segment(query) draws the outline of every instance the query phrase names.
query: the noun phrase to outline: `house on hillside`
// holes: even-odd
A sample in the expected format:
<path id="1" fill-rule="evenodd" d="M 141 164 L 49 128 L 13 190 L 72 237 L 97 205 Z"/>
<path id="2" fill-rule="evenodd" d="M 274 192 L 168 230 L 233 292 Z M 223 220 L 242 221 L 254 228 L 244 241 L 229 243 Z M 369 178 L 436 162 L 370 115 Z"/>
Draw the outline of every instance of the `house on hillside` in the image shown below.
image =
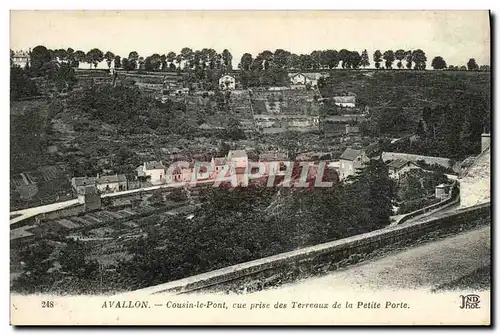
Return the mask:
<path id="1" fill-rule="evenodd" d="M 123 191 L 128 189 L 127 179 L 124 174 L 106 175 L 102 176 L 98 174 L 97 177 L 73 177 L 71 182 L 73 189 L 77 194 L 87 186 L 94 186 L 98 192 L 103 193 L 107 193 L 114 192 Z"/>
<path id="2" fill-rule="evenodd" d="M 12 65 L 18 66 L 22 68 L 25 68 L 30 62 L 30 57 L 29 52 L 23 51 L 15 51 L 13 56 L 12 57 Z"/>
<path id="3" fill-rule="evenodd" d="M 360 135 L 360 130 L 359 126 L 349 125 L 351 124 L 346 124 L 345 129 L 345 134 L 351 136 L 356 136 Z"/>
<path id="4" fill-rule="evenodd" d="M 211 162 L 212 169 L 213 173 L 212 177 L 216 177 L 219 173 L 219 172 L 223 170 L 224 166 L 227 164 L 226 157 L 212 157 Z"/>
<path id="5" fill-rule="evenodd" d="M 227 161 L 235 167 L 236 176 L 237 184 L 240 186 L 248 186 L 248 174 L 246 170 L 248 163 L 248 156 L 245 150 L 229 150 L 227 157 Z"/>
<path id="6" fill-rule="evenodd" d="M 166 183 L 177 183 L 188 182 L 192 180 L 192 167 L 186 167 L 176 166 L 171 173 L 171 174 L 167 171 L 165 179 L 166 179 Z"/>
<path id="7" fill-rule="evenodd" d="M 361 149 L 346 148 L 340 157 L 339 172 L 339 176 L 340 180 L 343 180 L 349 176 L 356 174 L 357 170 L 364 168 L 367 163 L 370 159 L 366 154 L 365 150 Z"/>
<path id="8" fill-rule="evenodd" d="M 270 173 L 273 166 L 273 162 L 284 162 L 288 161 L 288 155 L 285 153 L 277 151 L 269 151 L 265 152 L 259 153 L 258 160 L 260 163 L 264 163 L 265 170 L 264 171 L 264 175 L 268 175 Z M 252 173 L 256 173 L 256 171 L 252 171 Z"/>
<path id="9" fill-rule="evenodd" d="M 166 182 L 165 171 L 165 167 L 161 161 L 149 161 L 140 166 L 136 168 L 137 176 L 149 179 L 152 184 L 161 184 Z"/>
<path id="10" fill-rule="evenodd" d="M 333 97 L 333 100 L 336 106 L 350 108 L 354 108 L 355 106 L 355 96 L 351 95 L 352 96 L 339 96 Z"/>
<path id="11" fill-rule="evenodd" d="M 411 170 L 416 169 L 421 169 L 418 165 L 413 162 L 407 160 L 401 159 L 397 159 L 392 161 L 387 164 L 388 169 L 390 178 L 394 179 L 399 180 L 402 175 Z"/>
<path id="12" fill-rule="evenodd" d="M 236 87 L 236 80 L 233 76 L 226 74 L 219 78 L 219 86 L 221 89 L 222 90 L 234 90 Z"/>
<path id="13" fill-rule="evenodd" d="M 311 85 L 311 87 L 317 87 L 317 84 L 320 77 L 321 79 L 321 74 L 317 73 L 297 73 L 289 75 L 290 81 L 293 86 L 300 85 Z"/>
<path id="14" fill-rule="evenodd" d="M 86 185 L 78 189 L 77 193 L 78 197 L 78 203 L 84 205 L 84 211 L 88 211 L 97 210 L 101 208 L 101 198 L 97 189 L 95 185 Z"/>

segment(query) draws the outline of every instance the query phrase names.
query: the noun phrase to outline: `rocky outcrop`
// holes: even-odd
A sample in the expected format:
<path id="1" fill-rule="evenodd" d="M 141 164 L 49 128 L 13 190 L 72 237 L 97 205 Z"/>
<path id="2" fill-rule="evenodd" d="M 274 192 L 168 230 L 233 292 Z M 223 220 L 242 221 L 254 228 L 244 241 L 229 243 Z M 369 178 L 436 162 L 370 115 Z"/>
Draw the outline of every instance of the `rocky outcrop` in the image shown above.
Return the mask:
<path id="1" fill-rule="evenodd" d="M 490 172 L 491 150 L 489 146 L 476 158 L 474 162 L 459 178 L 460 186 L 460 207 L 467 207 L 472 206 L 490 201 L 491 194 L 490 185 L 490 181 L 491 177 Z"/>

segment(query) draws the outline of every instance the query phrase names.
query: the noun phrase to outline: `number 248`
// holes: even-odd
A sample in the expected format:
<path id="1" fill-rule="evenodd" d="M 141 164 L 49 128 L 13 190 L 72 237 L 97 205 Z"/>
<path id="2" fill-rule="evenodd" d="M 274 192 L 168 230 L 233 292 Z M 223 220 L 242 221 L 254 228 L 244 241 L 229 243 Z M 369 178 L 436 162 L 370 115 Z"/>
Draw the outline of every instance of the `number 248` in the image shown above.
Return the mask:
<path id="1" fill-rule="evenodd" d="M 53 308 L 54 306 L 54 301 L 42 301 L 42 308 Z"/>

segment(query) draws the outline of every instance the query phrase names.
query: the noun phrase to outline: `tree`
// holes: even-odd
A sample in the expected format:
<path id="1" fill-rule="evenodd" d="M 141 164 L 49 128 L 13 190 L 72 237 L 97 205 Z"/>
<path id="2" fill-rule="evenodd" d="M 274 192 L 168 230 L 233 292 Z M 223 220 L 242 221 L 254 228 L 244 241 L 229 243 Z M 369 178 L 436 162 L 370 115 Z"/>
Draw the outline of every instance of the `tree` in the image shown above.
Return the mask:
<path id="1" fill-rule="evenodd" d="M 47 48 L 45 46 L 39 45 L 34 48 L 31 52 L 30 56 L 31 70 L 35 73 L 33 74 L 38 75 L 42 74 L 41 71 L 43 65 L 52 60 L 51 55 Z"/>
<path id="2" fill-rule="evenodd" d="M 402 62 L 403 59 L 405 59 L 405 51 L 401 49 L 398 49 L 395 53 L 394 55 L 396 60 L 398 60 L 397 66 L 399 70 L 400 69 L 401 69 L 403 65 Z"/>
<path id="3" fill-rule="evenodd" d="M 66 50 L 64 49 L 58 49 L 54 51 L 54 55 L 58 62 L 63 63 L 64 63 L 68 61 L 68 54 Z"/>
<path id="4" fill-rule="evenodd" d="M 80 63 L 86 62 L 86 56 L 85 52 L 84 52 L 80 50 L 76 50 L 74 54 L 74 63 L 72 64 L 74 68 L 78 68 Z"/>
<path id="5" fill-rule="evenodd" d="M 229 50 L 225 49 L 224 49 L 222 53 L 222 58 L 223 64 L 225 67 L 225 71 L 231 71 L 232 69 L 232 58 L 233 58 Z"/>
<path id="6" fill-rule="evenodd" d="M 181 53 L 180 54 L 185 63 L 184 66 L 184 68 L 186 68 L 192 59 L 192 58 L 194 54 L 192 49 L 188 47 L 185 47 L 181 49 Z"/>
<path id="7" fill-rule="evenodd" d="M 467 69 L 470 71 L 478 70 L 479 68 L 474 58 L 470 58 L 468 62 L 467 63 Z"/>
<path id="8" fill-rule="evenodd" d="M 311 56 L 306 54 L 302 54 L 299 56 L 300 68 L 302 70 L 311 70 L 313 67 L 313 61 Z"/>
<path id="9" fill-rule="evenodd" d="M 128 59 L 127 58 L 123 58 L 121 61 L 121 63 L 123 70 L 128 71 L 132 70 L 131 65 Z"/>
<path id="10" fill-rule="evenodd" d="M 129 70 L 133 70 L 137 69 L 138 62 L 139 56 L 137 52 L 135 51 L 133 51 L 129 53 L 128 59 L 129 67 L 128 65 Z"/>
<path id="11" fill-rule="evenodd" d="M 292 53 L 293 54 L 290 54 L 287 60 L 287 67 L 289 70 L 291 69 L 295 70 L 300 68 L 300 56 Z M 338 62 L 337 63 L 338 65 Z"/>
<path id="12" fill-rule="evenodd" d="M 361 60 L 360 65 L 364 68 L 365 68 L 370 65 L 369 58 L 368 54 L 366 49 L 362 52 L 361 56 Z"/>
<path id="13" fill-rule="evenodd" d="M 347 177 L 354 182 L 351 187 L 358 191 L 361 197 L 365 199 L 364 207 L 369 211 L 369 219 L 373 227 L 381 228 L 389 224 L 392 213 L 392 208 L 395 197 L 395 186 L 394 182 L 389 176 L 387 166 L 382 159 L 372 158 L 363 169 L 353 176 Z"/>
<path id="14" fill-rule="evenodd" d="M 67 92 L 71 90 L 77 81 L 74 68 L 70 67 L 70 65 L 64 62 L 58 69 L 53 76 L 49 79 L 53 80 L 56 86 L 56 89 L 60 92 L 66 91 Z"/>
<path id="15" fill-rule="evenodd" d="M 439 70 L 446 69 L 447 67 L 447 65 L 444 59 L 440 56 L 437 56 L 433 58 L 431 65 L 434 68 L 432 69 Z"/>
<path id="16" fill-rule="evenodd" d="M 351 51 L 349 55 L 349 68 L 357 69 L 360 65 L 362 60 L 362 56 L 356 51 Z"/>
<path id="17" fill-rule="evenodd" d="M 74 49 L 70 47 L 66 49 L 66 51 L 69 63 L 71 64 L 74 58 Z"/>
<path id="18" fill-rule="evenodd" d="M 164 54 L 163 53 L 160 57 L 161 65 L 161 71 L 166 71 L 167 69 L 167 56 Z"/>
<path id="19" fill-rule="evenodd" d="M 405 56 L 406 66 L 407 69 L 411 69 L 412 68 L 413 56 L 413 52 L 410 50 L 409 50 L 405 52 Z"/>
<path id="20" fill-rule="evenodd" d="M 273 59 L 273 63 L 278 70 L 283 70 L 287 69 L 288 57 L 289 59 L 290 52 L 287 51 L 283 49 L 278 49 L 274 51 Z"/>
<path id="21" fill-rule="evenodd" d="M 27 97 L 34 96 L 38 94 L 36 85 L 34 81 L 30 80 L 26 73 L 19 67 L 12 67 L 10 71 L 10 96 L 11 100 L 17 100 L 21 98 Z"/>
<path id="22" fill-rule="evenodd" d="M 484 71 L 486 72 L 490 71 L 490 66 L 488 65 L 481 65 L 479 68 L 480 71 Z"/>
<path id="23" fill-rule="evenodd" d="M 177 63 L 177 68 L 180 72 L 181 67 L 181 63 L 183 59 L 183 56 L 181 54 L 177 54 L 175 59 Z"/>
<path id="24" fill-rule="evenodd" d="M 249 53 L 245 53 L 241 58 L 239 66 L 240 69 L 244 71 L 249 71 L 250 69 L 250 67 L 253 61 L 252 55 Z"/>
<path id="25" fill-rule="evenodd" d="M 319 50 L 315 50 L 310 53 L 313 63 L 313 68 L 314 70 L 318 70 L 321 66 L 322 62 L 322 56 L 323 52 Z"/>
<path id="26" fill-rule="evenodd" d="M 380 50 L 376 50 L 374 53 L 373 58 L 374 63 L 375 61 L 375 66 L 378 70 L 379 69 L 381 61 L 382 61 L 382 54 Z"/>
<path id="27" fill-rule="evenodd" d="M 414 69 L 419 70 L 425 70 L 427 58 L 426 57 L 425 52 L 420 49 L 418 49 L 412 52 L 412 57 L 413 61 L 415 64 Z"/>
<path id="28" fill-rule="evenodd" d="M 383 59 L 385 60 L 385 67 L 388 69 L 392 69 L 392 65 L 395 59 L 395 56 L 393 51 L 391 50 L 386 50 L 383 55 Z"/>
<path id="29" fill-rule="evenodd" d="M 104 55 L 102 51 L 97 48 L 93 48 L 86 54 L 87 61 L 90 65 L 94 65 L 94 68 L 97 68 L 97 65 L 104 60 Z"/>
<path id="30" fill-rule="evenodd" d="M 111 65 L 114 59 L 115 55 L 111 51 L 107 51 L 104 55 L 105 60 L 106 58 L 106 63 L 107 63 L 109 70 L 111 67 Z"/>
<path id="31" fill-rule="evenodd" d="M 145 68 L 145 61 L 144 56 L 143 58 L 142 56 L 138 58 L 138 62 L 139 70 L 144 70 Z"/>
<path id="32" fill-rule="evenodd" d="M 341 62 L 342 60 L 342 68 L 346 68 L 347 65 L 349 61 L 350 53 L 347 49 L 341 49 L 338 54 L 338 57 Z"/>
<path id="33" fill-rule="evenodd" d="M 175 60 L 176 58 L 176 53 L 171 51 L 166 55 L 166 59 L 168 63 L 169 61 L 169 68 L 170 70 L 171 66 Z"/>
<path id="34" fill-rule="evenodd" d="M 147 69 L 145 70 L 150 71 L 158 71 L 160 68 L 162 64 L 161 57 L 159 54 L 155 53 L 149 57 L 149 70 Z M 144 65 L 145 67 L 146 65 L 146 61 Z"/>
<path id="35" fill-rule="evenodd" d="M 115 69 L 121 68 L 122 64 L 121 63 L 121 57 L 118 55 L 117 54 L 114 58 L 114 65 Z"/>

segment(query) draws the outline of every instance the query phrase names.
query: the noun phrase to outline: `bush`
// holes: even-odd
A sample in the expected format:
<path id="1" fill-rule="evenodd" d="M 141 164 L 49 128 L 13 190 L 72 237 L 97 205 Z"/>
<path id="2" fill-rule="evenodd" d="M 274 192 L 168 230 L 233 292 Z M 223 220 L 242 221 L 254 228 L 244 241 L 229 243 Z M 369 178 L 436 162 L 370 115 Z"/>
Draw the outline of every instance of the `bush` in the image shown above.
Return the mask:
<path id="1" fill-rule="evenodd" d="M 403 201 L 400 205 L 399 209 L 398 214 L 406 214 L 437 203 L 441 201 L 440 199 L 434 198 L 421 198 L 419 199 Z"/>

